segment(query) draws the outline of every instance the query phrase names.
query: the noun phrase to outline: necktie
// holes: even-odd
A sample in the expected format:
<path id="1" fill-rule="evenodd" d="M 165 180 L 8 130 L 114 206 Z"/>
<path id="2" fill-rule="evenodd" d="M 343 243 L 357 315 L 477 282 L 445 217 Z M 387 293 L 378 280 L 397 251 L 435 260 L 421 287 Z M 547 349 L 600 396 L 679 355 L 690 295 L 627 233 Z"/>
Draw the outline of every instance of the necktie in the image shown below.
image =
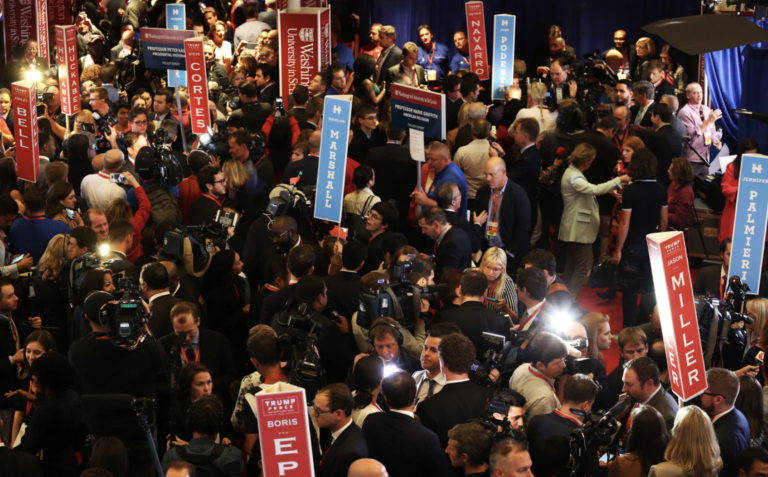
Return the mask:
<path id="1" fill-rule="evenodd" d="M 189 345 L 185 347 L 185 353 L 188 360 L 195 360 L 195 353 L 193 347 Z"/>
<path id="2" fill-rule="evenodd" d="M 641 123 L 645 110 L 646 109 L 641 107 L 638 111 L 635 122 L 635 124 L 639 125 Z"/>
<path id="3" fill-rule="evenodd" d="M 432 379 L 428 379 L 428 390 L 426 398 L 429 398 L 433 396 L 436 383 L 436 381 Z"/>

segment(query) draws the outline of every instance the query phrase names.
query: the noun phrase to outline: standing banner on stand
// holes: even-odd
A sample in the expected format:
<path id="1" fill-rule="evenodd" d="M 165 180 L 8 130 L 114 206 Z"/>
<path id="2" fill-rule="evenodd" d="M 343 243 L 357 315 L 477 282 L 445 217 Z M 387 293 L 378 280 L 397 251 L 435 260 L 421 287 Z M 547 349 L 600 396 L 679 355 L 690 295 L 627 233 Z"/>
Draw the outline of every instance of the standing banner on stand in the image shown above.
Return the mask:
<path id="1" fill-rule="evenodd" d="M 493 69 L 492 74 L 492 100 L 504 100 L 507 88 L 513 83 L 514 68 L 515 36 L 516 17 L 513 15 L 494 15 Z"/>
<path id="2" fill-rule="evenodd" d="M 470 64 L 472 71 L 479 76 L 480 80 L 489 80 L 489 75 L 488 65 L 489 65 L 487 48 L 486 33 L 484 19 L 484 10 L 482 1 L 472 1 L 465 4 L 470 54 Z"/>
<path id="3" fill-rule="evenodd" d="M 29 38 L 37 38 L 36 4 L 37 0 L 6 0 L 2 2 L 3 4 L 2 20 L 4 36 L 5 56 L 6 64 L 10 63 L 13 56 L 13 48 L 21 45 Z"/>
<path id="4" fill-rule="evenodd" d="M 738 195 L 735 210 L 734 227 L 732 235 L 732 252 L 728 277 L 738 275 L 750 288 L 750 294 L 757 294 L 759 290 L 761 277 L 766 234 L 766 226 L 768 222 L 768 156 L 755 154 L 743 154 L 738 187 Z"/>
<path id="5" fill-rule="evenodd" d="M 259 439 L 264 476 L 307 477 L 315 477 L 311 448 L 309 419 L 304 389 L 272 392 L 268 389 L 254 396 L 256 405 L 259 431 Z M 280 383 L 280 388 L 291 386 Z"/>
<path id="6" fill-rule="evenodd" d="M 331 62 L 330 21 L 330 10 L 317 8 L 301 8 L 293 10 L 278 12 L 279 49 L 280 53 L 279 75 L 280 81 L 280 96 L 285 97 L 291 94 L 296 85 L 308 85 L 318 71 L 325 71 Z"/>
<path id="7" fill-rule="evenodd" d="M 73 24 L 69 26 L 55 26 L 56 35 L 58 74 L 60 87 L 61 109 L 62 113 L 69 115 L 75 114 L 81 111 L 80 92 L 80 87 L 78 69 L 78 60 L 76 38 L 76 28 Z"/>
<path id="8" fill-rule="evenodd" d="M 685 402 L 707 390 L 706 372 L 693 293 L 689 266 L 683 232 L 664 232 L 646 235 L 654 284 L 661 323 L 672 391 Z"/>
<path id="9" fill-rule="evenodd" d="M 446 135 L 445 110 L 445 96 L 446 95 L 399 84 L 393 84 L 391 88 L 391 105 L 392 125 L 397 128 L 405 130 L 416 129 L 422 131 L 426 137 L 439 140 L 445 139 Z"/>
<path id="10" fill-rule="evenodd" d="M 38 49 L 38 56 L 45 58 L 46 62 L 50 65 L 50 55 L 48 7 L 47 0 L 36 0 L 36 10 Z"/>
<path id="11" fill-rule="evenodd" d="M 39 174 L 39 154 L 38 133 L 36 99 L 37 95 L 35 82 L 26 80 L 12 83 L 12 97 L 14 112 L 16 148 L 16 166 L 18 178 L 35 183 Z"/>
<path id="12" fill-rule="evenodd" d="M 144 57 L 145 68 L 154 69 L 167 69 L 180 71 L 179 76 L 185 76 L 186 64 L 184 46 L 184 41 L 189 38 L 194 38 L 196 35 L 194 31 L 183 30 L 177 31 L 164 29 L 140 28 L 142 50 Z"/>
<path id="13" fill-rule="evenodd" d="M 332 96 L 326 96 L 324 106 L 322 136 L 319 160 L 314 218 L 341 223 L 344 193 L 344 182 L 351 117 L 352 102 Z"/>
<path id="14" fill-rule="evenodd" d="M 166 28 L 170 30 L 186 30 L 186 25 L 185 4 L 177 3 L 166 4 Z M 176 87 L 176 75 L 173 70 L 168 70 L 168 74 L 167 85 L 170 87 Z M 185 86 L 187 85 L 185 72 L 179 71 L 178 77 L 180 86 Z"/>
<path id="15" fill-rule="evenodd" d="M 65 26 L 73 24 L 73 19 L 71 11 L 72 4 L 72 0 L 48 0 L 47 10 L 48 9 L 48 25 L 58 26 L 60 25 Z"/>
<path id="16" fill-rule="evenodd" d="M 203 47 L 204 43 L 203 39 L 198 37 L 185 40 L 184 44 L 187 68 L 186 74 L 189 87 L 189 103 L 191 124 L 193 134 L 201 134 L 206 133 L 211 125 L 208 101 L 208 84 L 207 79 L 205 55 Z"/>

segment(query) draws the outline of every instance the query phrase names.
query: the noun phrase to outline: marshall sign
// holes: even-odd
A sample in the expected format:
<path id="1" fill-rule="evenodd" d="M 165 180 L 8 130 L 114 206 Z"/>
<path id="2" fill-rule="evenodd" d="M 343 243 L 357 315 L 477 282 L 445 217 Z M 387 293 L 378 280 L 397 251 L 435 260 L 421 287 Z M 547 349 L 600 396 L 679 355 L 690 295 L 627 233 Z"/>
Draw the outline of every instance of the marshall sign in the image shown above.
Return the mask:
<path id="1" fill-rule="evenodd" d="M 280 11 L 278 15 L 278 28 L 280 35 L 279 39 L 281 55 L 280 62 L 280 92 L 282 97 L 289 96 L 296 85 L 308 85 L 317 72 L 323 70 L 330 65 L 331 57 L 330 48 L 330 13 L 328 9 L 314 8 L 302 8 L 290 11 Z"/>

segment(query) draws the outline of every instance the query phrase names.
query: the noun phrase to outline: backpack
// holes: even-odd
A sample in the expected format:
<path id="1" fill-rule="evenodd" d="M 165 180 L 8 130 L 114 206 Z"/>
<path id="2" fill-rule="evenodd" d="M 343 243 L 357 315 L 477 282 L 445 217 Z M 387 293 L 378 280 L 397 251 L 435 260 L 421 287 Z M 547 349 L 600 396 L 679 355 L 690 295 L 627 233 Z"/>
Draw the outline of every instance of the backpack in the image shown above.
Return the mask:
<path id="1" fill-rule="evenodd" d="M 225 477 L 227 474 L 219 466 L 215 465 L 215 461 L 228 451 L 228 447 L 221 444 L 214 444 L 210 454 L 191 454 L 187 452 L 187 446 L 183 446 L 175 447 L 177 455 L 183 460 L 195 466 L 198 475 L 205 476 L 212 476 Z"/>
<path id="2" fill-rule="evenodd" d="M 170 191 L 161 185 L 154 184 L 144 189 L 151 203 L 151 214 L 150 219 L 147 224 L 149 226 L 155 226 L 164 221 L 169 221 L 175 224 L 181 224 L 183 220 L 177 201 Z"/>
<path id="3" fill-rule="evenodd" d="M 365 202 L 361 214 L 349 213 L 346 214 L 346 222 L 348 229 L 349 237 L 347 238 L 357 240 L 366 241 L 370 238 L 370 234 L 366 229 L 367 216 L 370 214 L 370 205 L 372 201 L 377 195 L 371 194 Z"/>

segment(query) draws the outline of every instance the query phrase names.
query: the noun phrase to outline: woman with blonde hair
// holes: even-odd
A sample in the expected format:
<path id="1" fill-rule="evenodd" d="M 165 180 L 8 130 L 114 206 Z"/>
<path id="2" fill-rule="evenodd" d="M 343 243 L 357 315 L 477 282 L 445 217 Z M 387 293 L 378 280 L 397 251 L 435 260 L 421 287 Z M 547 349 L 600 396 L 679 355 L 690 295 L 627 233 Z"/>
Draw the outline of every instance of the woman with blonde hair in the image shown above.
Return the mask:
<path id="1" fill-rule="evenodd" d="M 511 277 L 506 273 L 507 263 L 507 255 L 505 251 L 497 247 L 491 247 L 485 253 L 482 258 L 479 268 L 487 278 L 489 286 L 487 294 L 487 298 L 491 298 L 492 300 L 486 299 L 486 306 L 489 310 L 498 311 L 503 314 L 509 315 L 513 320 L 517 321 L 517 314 L 516 312 L 518 300 L 516 287 Z"/>
<path id="2" fill-rule="evenodd" d="M 64 262 L 68 258 L 68 248 L 70 235 L 57 234 L 50 240 L 46 249 L 36 267 L 35 274 L 40 277 L 39 281 L 35 280 L 35 317 L 29 320 L 33 328 L 37 329 L 44 328 L 53 334 L 60 349 L 65 353 L 67 348 L 67 320 L 68 298 L 66 290 L 60 288 L 60 276 Z"/>
<path id="3" fill-rule="evenodd" d="M 768 350 L 768 299 L 762 298 L 757 298 L 747 302 L 746 310 L 746 314 L 753 319 L 753 324 L 747 324 L 746 322 L 744 326 L 747 331 L 747 345 L 743 360 L 742 366 L 755 366 L 755 359 L 759 353 Z M 758 372 L 756 376 L 762 387 L 765 385 L 763 372 Z"/>
<path id="4" fill-rule="evenodd" d="M 543 83 L 532 83 L 528 89 L 528 107 L 520 110 L 515 119 L 516 122 L 523 118 L 534 118 L 539 124 L 539 129 L 542 133 L 555 128 L 557 119 L 557 111 L 552 111 L 544 104 L 547 97 L 547 86 Z"/>
<path id="5" fill-rule="evenodd" d="M 230 192 L 230 198 L 234 197 L 239 188 L 246 184 L 249 179 L 249 177 L 244 165 L 238 161 L 234 160 L 224 161 L 222 165 L 222 169 L 225 174 L 226 183 L 227 187 Z"/>
<path id="6" fill-rule="evenodd" d="M 611 343 L 611 335 L 610 320 L 609 316 L 598 312 L 591 312 L 580 319 L 585 326 L 587 330 L 588 345 L 586 357 L 600 360 L 605 367 L 605 361 L 602 352 L 610 349 Z"/>
<path id="7" fill-rule="evenodd" d="M 633 77 L 633 81 L 649 81 L 650 77 L 649 69 L 650 61 L 656 57 L 656 49 L 652 38 L 644 37 L 637 40 L 636 45 L 636 68 Z"/>
<path id="8" fill-rule="evenodd" d="M 469 108 L 471 103 L 465 102 L 460 108 L 458 115 L 458 124 L 457 128 L 447 132 L 446 139 L 446 143 L 451 150 L 452 154 L 455 154 L 456 150 L 455 145 L 457 135 L 459 130 L 468 123 Z"/>
<path id="9" fill-rule="evenodd" d="M 697 406 L 687 406 L 680 409 L 675 418 L 674 425 L 669 443 L 664 454 L 666 461 L 655 465 L 650 468 L 648 477 L 716 477 L 722 468 L 723 463 L 720 457 L 720 448 L 710 419 L 706 413 Z"/>
<path id="10" fill-rule="evenodd" d="M 74 133 L 80 133 L 84 132 L 82 125 L 87 124 L 94 125 L 95 122 L 93 118 L 92 112 L 87 110 L 82 110 L 75 116 Z"/>

